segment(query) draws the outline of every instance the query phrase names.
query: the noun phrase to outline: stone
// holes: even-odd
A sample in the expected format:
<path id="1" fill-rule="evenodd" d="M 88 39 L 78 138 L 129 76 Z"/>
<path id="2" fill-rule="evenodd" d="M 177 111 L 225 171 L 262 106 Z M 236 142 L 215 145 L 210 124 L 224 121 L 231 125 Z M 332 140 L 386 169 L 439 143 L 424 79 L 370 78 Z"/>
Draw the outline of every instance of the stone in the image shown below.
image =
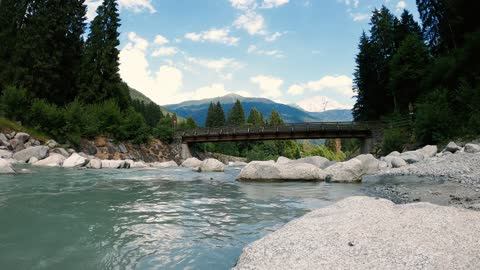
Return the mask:
<path id="1" fill-rule="evenodd" d="M 285 164 L 278 164 L 272 161 L 254 161 L 247 164 L 241 171 L 237 179 L 240 181 L 282 181 L 321 181 L 326 179 L 327 175 L 320 169 L 312 164 L 302 163 L 293 164 L 289 163 Z"/>
<path id="2" fill-rule="evenodd" d="M 75 149 L 70 148 L 66 150 L 68 151 L 67 152 L 70 154 L 76 153 Z"/>
<path id="3" fill-rule="evenodd" d="M 181 166 L 184 167 L 192 168 L 195 167 L 200 167 L 202 162 L 198 159 L 193 157 L 194 158 L 189 158 L 182 163 Z"/>
<path id="4" fill-rule="evenodd" d="M 237 167 L 245 166 L 248 164 L 245 162 L 236 161 L 234 162 L 229 162 L 228 166 Z"/>
<path id="5" fill-rule="evenodd" d="M 408 165 L 406 161 L 400 157 L 398 156 L 387 156 L 386 158 L 385 156 L 385 161 L 390 164 L 392 168 L 400 168 Z"/>
<path id="6" fill-rule="evenodd" d="M 0 141 L 1 141 L 5 142 L 9 140 L 5 135 L 4 133 L 0 133 Z"/>
<path id="7" fill-rule="evenodd" d="M 23 146 L 26 148 L 32 147 L 33 146 L 31 141 L 27 141 L 29 142 L 26 142 Z"/>
<path id="8" fill-rule="evenodd" d="M 9 159 L 12 158 L 13 154 L 12 152 L 5 150 L 0 150 L 0 158 L 5 158 Z"/>
<path id="9" fill-rule="evenodd" d="M 480 151 L 480 145 L 476 144 L 472 144 L 470 143 L 465 145 L 465 152 L 468 153 L 479 153 Z"/>
<path id="10" fill-rule="evenodd" d="M 398 269 L 477 269 L 480 264 L 480 244 L 478 240 L 480 233 L 480 212 L 453 207 L 439 206 L 428 203 L 401 204 L 397 205 L 387 200 L 368 197 L 350 197 L 327 207 L 315 210 L 298 219 L 289 222 L 280 229 L 245 247 L 234 269 L 274 269 L 279 270 L 302 269 L 346 269 L 369 270 Z"/>
<path id="11" fill-rule="evenodd" d="M 380 169 L 380 161 L 376 159 L 373 155 L 369 154 L 363 154 L 365 155 L 360 155 L 356 157 L 354 157 L 362 162 L 363 170 L 363 174 L 373 174 L 377 173 Z"/>
<path id="12" fill-rule="evenodd" d="M 86 166 L 87 168 L 94 169 L 102 169 L 102 161 L 98 159 L 91 159 L 87 165 Z"/>
<path id="13" fill-rule="evenodd" d="M 169 161 L 167 162 L 156 162 L 151 164 L 151 167 L 158 168 L 167 168 L 178 167 L 178 164 L 174 161 Z"/>
<path id="14" fill-rule="evenodd" d="M 461 150 L 461 147 L 459 146 L 454 142 L 449 142 L 444 150 L 444 151 L 454 153 Z"/>
<path id="15" fill-rule="evenodd" d="M 8 161 L 4 159 L 0 159 L 0 174 L 14 174 L 16 173 L 12 166 Z"/>
<path id="16" fill-rule="evenodd" d="M 130 164 L 125 161 L 121 160 L 101 160 L 101 163 L 102 169 L 126 169 L 130 168 Z"/>
<path id="17" fill-rule="evenodd" d="M 281 156 L 276 160 L 278 161 L 275 161 L 279 164 L 286 164 L 291 162 L 292 160 L 288 158 Z"/>
<path id="18" fill-rule="evenodd" d="M 354 158 L 350 160 L 343 162 L 339 162 L 327 168 L 323 171 L 328 175 L 326 179 L 327 181 L 334 182 L 348 183 L 351 182 L 361 182 L 364 174 L 364 167 L 362 161 L 358 159 Z"/>
<path id="19" fill-rule="evenodd" d="M 66 159 L 67 158 L 71 155 L 63 148 L 55 148 L 49 152 L 59 154 L 63 155 Z"/>
<path id="20" fill-rule="evenodd" d="M 51 149 L 53 149 L 57 147 L 58 145 L 58 143 L 54 140 L 50 140 L 46 142 L 45 145 L 49 147 Z"/>
<path id="21" fill-rule="evenodd" d="M 296 160 L 292 160 L 282 156 L 277 159 L 277 164 L 295 164 L 304 163 L 311 164 L 321 169 L 323 169 L 331 165 L 330 161 L 324 157 L 316 156 L 301 158 Z"/>
<path id="22" fill-rule="evenodd" d="M 14 137 L 14 139 L 18 141 L 18 142 L 23 144 L 27 142 L 29 140 L 30 136 L 29 134 L 22 132 L 18 132 Z"/>
<path id="23" fill-rule="evenodd" d="M 400 156 L 401 154 L 401 153 L 397 151 L 394 151 L 389 154 L 386 156 Z"/>
<path id="24" fill-rule="evenodd" d="M 123 143 L 119 143 L 121 144 L 118 144 L 118 148 L 120 152 L 124 154 L 127 153 L 128 153 L 128 149 L 126 147 Z"/>
<path id="25" fill-rule="evenodd" d="M 18 142 L 14 145 L 16 146 L 12 149 L 16 152 L 24 150 L 28 148 L 29 147 L 26 147 L 23 143 L 19 142 Z M 15 139 L 11 141 L 17 140 Z"/>
<path id="26" fill-rule="evenodd" d="M 30 158 L 35 157 L 39 160 L 41 160 L 47 157 L 48 155 L 49 148 L 45 146 L 35 146 L 18 152 L 13 155 L 13 158 L 19 161 L 23 162 L 27 162 Z"/>
<path id="27" fill-rule="evenodd" d="M 200 171 L 203 172 L 224 172 L 225 168 L 225 164 L 215 159 L 210 158 L 203 161 L 199 167 Z"/>
<path id="28" fill-rule="evenodd" d="M 33 164 L 32 165 L 38 162 L 39 160 L 35 157 L 33 157 L 29 159 L 27 163 L 29 164 Z"/>
<path id="29" fill-rule="evenodd" d="M 50 153 L 50 155 L 46 158 L 36 162 L 32 164 L 35 166 L 55 167 L 61 167 L 64 163 L 66 159 L 66 157 L 60 154 L 56 153 Z"/>
<path id="30" fill-rule="evenodd" d="M 401 154 L 400 156 L 403 160 L 409 164 L 411 164 L 419 162 L 423 160 L 424 158 L 423 154 L 421 152 L 417 151 L 409 151 Z"/>
<path id="31" fill-rule="evenodd" d="M 428 145 L 424 147 L 421 149 L 417 151 L 419 151 L 423 154 L 424 158 L 429 158 L 433 157 L 437 154 L 438 150 L 438 147 L 435 145 Z"/>
<path id="32" fill-rule="evenodd" d="M 88 159 L 80 155 L 80 154 L 75 153 L 73 154 L 63 162 L 63 167 L 66 168 L 76 168 L 85 166 L 89 161 Z"/>

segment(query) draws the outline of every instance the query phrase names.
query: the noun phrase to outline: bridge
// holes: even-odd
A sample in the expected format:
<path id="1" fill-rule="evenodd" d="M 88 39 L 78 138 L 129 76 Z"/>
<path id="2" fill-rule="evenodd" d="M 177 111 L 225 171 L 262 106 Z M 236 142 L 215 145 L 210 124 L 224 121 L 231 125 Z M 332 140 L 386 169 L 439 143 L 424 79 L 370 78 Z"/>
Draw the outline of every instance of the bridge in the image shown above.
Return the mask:
<path id="1" fill-rule="evenodd" d="M 195 143 L 214 142 L 249 141 L 272 140 L 287 140 L 310 139 L 328 139 L 351 138 L 359 138 L 362 142 L 361 153 L 370 153 L 375 145 L 382 136 L 385 125 L 381 122 L 310 122 L 308 123 L 302 123 L 288 124 L 277 126 L 263 126 L 227 127 L 203 128 L 177 132 L 176 137 L 180 139 L 185 146 Z"/>

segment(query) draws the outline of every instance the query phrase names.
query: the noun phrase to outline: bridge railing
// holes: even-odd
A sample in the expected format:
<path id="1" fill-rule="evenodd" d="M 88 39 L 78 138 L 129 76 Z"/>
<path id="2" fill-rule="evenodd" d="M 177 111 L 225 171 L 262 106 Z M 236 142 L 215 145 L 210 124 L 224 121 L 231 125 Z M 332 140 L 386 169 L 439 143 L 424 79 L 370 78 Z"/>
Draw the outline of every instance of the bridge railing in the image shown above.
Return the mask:
<path id="1" fill-rule="evenodd" d="M 381 122 L 371 122 L 319 122 L 297 123 L 289 123 L 284 125 L 268 126 L 228 126 L 209 128 L 202 128 L 178 132 L 177 136 L 185 137 L 208 136 L 235 135 L 262 134 L 291 133 L 326 131 L 368 131 L 381 128 L 385 124 Z"/>

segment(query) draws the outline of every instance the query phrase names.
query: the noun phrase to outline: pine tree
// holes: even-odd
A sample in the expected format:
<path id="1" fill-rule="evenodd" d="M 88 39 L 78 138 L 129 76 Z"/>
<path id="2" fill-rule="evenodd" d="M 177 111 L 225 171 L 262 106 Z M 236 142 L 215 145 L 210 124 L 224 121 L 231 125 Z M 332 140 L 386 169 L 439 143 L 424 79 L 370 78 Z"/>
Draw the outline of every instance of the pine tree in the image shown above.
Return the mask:
<path id="1" fill-rule="evenodd" d="M 257 109 L 253 108 L 252 108 L 249 113 L 249 116 L 247 122 L 248 123 L 254 126 L 262 126 L 266 123 L 264 123 L 263 115 Z"/>
<path id="2" fill-rule="evenodd" d="M 269 120 L 269 125 L 272 126 L 280 126 L 285 124 L 284 120 L 283 119 L 280 115 L 276 110 L 272 109 Z"/>
<path id="3" fill-rule="evenodd" d="M 218 127 L 225 126 L 226 124 L 225 114 L 222 106 L 220 102 L 218 101 L 215 107 L 215 126 Z"/>
<path id="4" fill-rule="evenodd" d="M 245 125 L 246 122 L 245 117 L 245 113 L 242 105 L 240 101 L 238 100 L 237 100 L 234 105 L 231 109 L 228 114 L 227 124 L 233 126 L 241 126 Z"/>
<path id="5" fill-rule="evenodd" d="M 86 45 L 82 68 L 82 79 L 83 83 L 81 96 L 84 101 L 88 103 L 94 103 L 108 99 L 113 99 L 117 101 L 121 107 L 127 107 L 129 99 L 127 86 L 122 83 L 119 73 L 119 51 L 117 47 L 120 45 L 118 29 L 120 25 L 119 11 L 115 0 L 104 0 L 97 10 L 97 15 L 91 23 L 90 32 L 87 40 Z"/>
<path id="6" fill-rule="evenodd" d="M 208 109 L 206 122 L 205 123 L 205 127 L 210 128 L 215 126 L 215 109 L 216 105 L 212 102 L 211 102 Z"/>
<path id="7" fill-rule="evenodd" d="M 400 47 L 401 43 L 409 36 L 412 35 L 416 35 L 420 37 L 422 36 L 422 33 L 421 28 L 418 23 L 414 20 L 413 16 L 409 11 L 405 10 L 404 10 L 395 28 L 395 38 L 396 48 Z"/>

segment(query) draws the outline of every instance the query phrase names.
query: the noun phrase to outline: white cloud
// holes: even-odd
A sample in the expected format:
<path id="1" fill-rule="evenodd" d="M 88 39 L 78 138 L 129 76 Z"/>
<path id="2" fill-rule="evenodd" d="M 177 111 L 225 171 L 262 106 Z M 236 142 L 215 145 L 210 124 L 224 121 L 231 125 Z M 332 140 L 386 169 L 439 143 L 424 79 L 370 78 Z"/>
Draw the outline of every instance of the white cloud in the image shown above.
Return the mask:
<path id="1" fill-rule="evenodd" d="M 247 31 L 250 35 L 264 35 L 266 34 L 265 25 L 265 21 L 262 15 L 252 11 L 248 11 L 244 14 L 240 15 L 234 23 L 234 26 L 238 29 L 243 29 Z"/>
<path id="2" fill-rule="evenodd" d="M 355 21 L 361 21 L 368 20 L 371 16 L 371 14 L 367 13 L 350 13 L 350 15 L 353 19 Z"/>
<path id="3" fill-rule="evenodd" d="M 231 6 L 237 9 L 244 10 L 255 9 L 256 7 L 256 0 L 230 0 Z"/>
<path id="4" fill-rule="evenodd" d="M 156 57 L 161 56 L 170 56 L 174 55 L 178 53 L 178 49 L 175 47 L 161 47 L 157 49 L 152 53 L 152 56 Z"/>
<path id="5" fill-rule="evenodd" d="M 282 51 L 278 50 L 262 50 L 253 45 L 252 45 L 247 49 L 247 53 L 261 55 L 270 56 L 276 58 L 284 58 L 285 56 Z"/>
<path id="6" fill-rule="evenodd" d="M 87 12 L 86 16 L 88 21 L 92 21 L 95 17 L 97 15 L 96 12 L 97 8 L 101 5 L 102 1 L 103 0 L 86 0 L 85 5 L 86 3 L 87 8 Z"/>
<path id="7" fill-rule="evenodd" d="M 183 75 L 181 71 L 170 65 L 162 65 L 156 72 L 152 71 L 146 56 L 146 51 L 149 45 L 146 41 L 133 32 L 128 35 L 129 41 L 120 52 L 120 74 L 123 80 L 130 86 L 140 91 L 159 104 L 165 104 L 177 102 L 181 100 L 179 91 L 183 85 Z"/>
<path id="8" fill-rule="evenodd" d="M 295 84 L 291 86 L 288 91 L 289 94 L 294 96 L 303 94 L 305 90 L 309 90 L 314 91 L 334 94 L 338 94 L 342 95 L 346 97 L 352 97 L 354 94 L 352 89 L 353 79 L 345 75 L 336 76 L 332 76 L 328 75 L 316 81 L 310 81 L 306 83 L 300 84 Z"/>
<path id="9" fill-rule="evenodd" d="M 262 75 L 258 75 L 260 76 L 252 77 L 250 80 L 252 83 L 257 84 L 259 88 L 262 92 L 261 96 L 269 98 L 278 98 L 282 96 L 282 92 L 281 92 L 280 88 L 283 84 L 284 83 L 282 79 L 274 77 Z"/>
<path id="10" fill-rule="evenodd" d="M 119 0 L 118 2 L 120 7 L 135 12 L 141 12 L 145 10 L 147 10 L 151 13 L 155 13 L 156 11 L 152 4 L 152 0 Z M 91 21 L 95 18 L 96 14 L 97 7 L 101 5 L 103 1 L 101 0 L 86 0 L 85 3 L 87 7 L 87 15 L 86 13 L 87 20 Z"/>
<path id="11" fill-rule="evenodd" d="M 265 36 L 265 41 L 270 42 L 272 42 L 276 40 L 280 37 L 284 35 L 286 33 L 276 32 L 274 33 L 273 34 L 266 37 Z"/>
<path id="12" fill-rule="evenodd" d="M 154 43 L 157 45 L 164 45 L 170 42 L 169 41 L 169 40 L 163 36 L 161 35 L 157 35 L 154 40 Z"/>
<path id="13" fill-rule="evenodd" d="M 406 8 L 407 6 L 406 2 L 404 1 L 399 1 L 396 6 L 396 11 L 398 12 Z"/>
<path id="14" fill-rule="evenodd" d="M 204 67 L 215 71 L 220 73 L 227 69 L 239 69 L 243 67 L 244 65 L 236 60 L 231 58 L 209 59 L 204 59 L 198 58 L 190 57 L 186 59 L 190 62 Z"/>
<path id="15" fill-rule="evenodd" d="M 321 112 L 326 110 L 343 109 L 352 109 L 352 106 L 345 105 L 338 102 L 337 101 L 327 97 L 323 96 L 317 96 L 313 97 L 310 97 L 297 103 L 301 108 L 307 111 L 312 112 Z"/>
<path id="16" fill-rule="evenodd" d="M 354 7 L 357 8 L 359 4 L 359 0 L 354 0 Z"/>
<path id="17" fill-rule="evenodd" d="M 260 7 L 268 9 L 271 8 L 275 8 L 283 5 L 289 3 L 289 0 L 264 0 L 262 6 Z"/>
<path id="18" fill-rule="evenodd" d="M 192 41 L 199 42 L 207 42 L 205 41 L 216 43 L 220 43 L 228 45 L 237 45 L 240 38 L 229 36 L 230 32 L 231 31 L 227 28 L 217 29 L 218 28 L 213 28 L 206 31 L 204 31 L 200 33 L 195 33 L 193 32 L 185 34 L 185 38 L 186 38 Z"/>

